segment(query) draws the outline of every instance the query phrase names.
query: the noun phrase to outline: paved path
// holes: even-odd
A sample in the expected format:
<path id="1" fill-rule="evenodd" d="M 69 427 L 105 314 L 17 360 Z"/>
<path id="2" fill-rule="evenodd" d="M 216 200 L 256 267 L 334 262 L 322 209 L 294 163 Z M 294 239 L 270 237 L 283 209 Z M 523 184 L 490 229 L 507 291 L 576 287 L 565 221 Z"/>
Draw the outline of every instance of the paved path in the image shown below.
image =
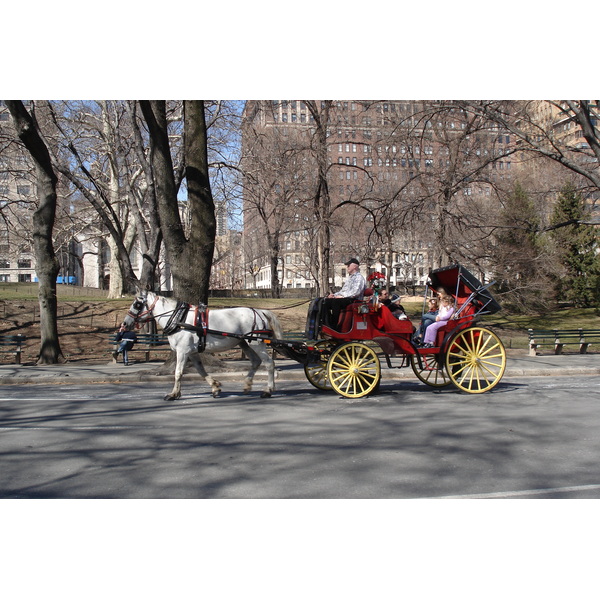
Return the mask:
<path id="1" fill-rule="evenodd" d="M 159 361 L 147 363 L 140 362 L 125 366 L 121 363 L 79 364 L 75 362 L 62 365 L 51 365 L 47 366 L 0 364 L 0 385 L 31 383 L 58 384 L 103 382 L 150 381 L 165 382 L 172 379 L 172 375 L 157 375 L 153 373 L 163 363 Z M 524 354 L 508 356 L 505 378 L 530 376 L 593 375 L 600 374 L 600 354 L 591 354 L 541 355 L 533 357 Z M 302 365 L 288 359 L 276 360 L 279 381 L 288 380 L 306 380 Z M 223 370 L 217 371 L 220 379 L 239 379 L 247 372 L 248 362 L 241 360 L 225 360 Z M 411 368 L 391 369 L 382 364 L 382 375 L 384 379 L 416 379 Z M 194 372 L 184 374 L 184 381 L 200 380 L 199 375 Z M 265 370 L 261 368 L 255 378 L 260 380 L 267 376 Z M 216 372 L 208 369 L 212 373 Z"/>

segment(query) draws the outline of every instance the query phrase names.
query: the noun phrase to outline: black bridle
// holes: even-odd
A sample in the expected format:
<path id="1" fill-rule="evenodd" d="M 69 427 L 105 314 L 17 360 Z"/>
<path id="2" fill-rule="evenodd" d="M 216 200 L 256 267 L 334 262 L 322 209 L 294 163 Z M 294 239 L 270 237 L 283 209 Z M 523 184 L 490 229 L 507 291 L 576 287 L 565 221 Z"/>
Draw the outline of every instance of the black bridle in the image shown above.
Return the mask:
<path id="1" fill-rule="evenodd" d="M 147 304 L 147 298 L 144 296 L 137 296 L 135 299 L 127 313 L 127 317 L 132 319 L 134 325 L 138 328 L 144 323 L 154 318 L 152 311 L 158 299 L 158 296 L 150 308 Z M 145 315 L 150 315 L 149 317 L 144 319 Z"/>

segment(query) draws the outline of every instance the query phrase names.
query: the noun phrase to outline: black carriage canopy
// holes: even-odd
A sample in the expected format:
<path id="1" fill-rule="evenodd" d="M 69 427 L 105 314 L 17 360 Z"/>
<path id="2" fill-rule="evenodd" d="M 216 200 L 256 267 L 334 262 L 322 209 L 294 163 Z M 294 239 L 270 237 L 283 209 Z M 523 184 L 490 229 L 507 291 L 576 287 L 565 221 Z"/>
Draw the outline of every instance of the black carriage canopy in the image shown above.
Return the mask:
<path id="1" fill-rule="evenodd" d="M 442 287 L 449 293 L 455 296 L 458 305 L 467 305 L 472 303 L 477 305 L 477 314 L 493 314 L 501 310 L 501 306 L 493 297 L 488 288 L 492 286 L 495 282 L 484 285 L 472 274 L 463 266 L 459 264 L 455 264 L 437 269 L 431 271 L 429 275 L 430 282 L 429 287 L 435 289 Z"/>

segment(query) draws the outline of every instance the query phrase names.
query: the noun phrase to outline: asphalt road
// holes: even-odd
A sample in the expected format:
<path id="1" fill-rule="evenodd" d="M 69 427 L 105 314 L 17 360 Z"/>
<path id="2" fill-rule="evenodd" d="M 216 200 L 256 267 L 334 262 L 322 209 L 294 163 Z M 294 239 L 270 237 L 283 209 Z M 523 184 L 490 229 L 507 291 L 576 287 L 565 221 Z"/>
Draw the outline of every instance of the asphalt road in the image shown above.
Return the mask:
<path id="1" fill-rule="evenodd" d="M 205 385 L 184 388 L 185 399 L 170 404 L 162 401 L 165 390 L 158 384 L 0 386 L 0 498 L 171 498 L 228 499 L 271 498 L 301 499 L 518 498 L 600 498 L 600 376 L 505 379 L 491 392 L 480 395 L 461 394 L 451 387 L 438 392 L 416 381 L 383 382 L 377 396 L 354 400 L 321 393 L 305 382 L 280 382 L 281 390 L 272 399 L 260 399 L 260 386 L 249 395 L 242 393 L 240 382 L 229 382 L 221 398 L 212 399 Z"/>

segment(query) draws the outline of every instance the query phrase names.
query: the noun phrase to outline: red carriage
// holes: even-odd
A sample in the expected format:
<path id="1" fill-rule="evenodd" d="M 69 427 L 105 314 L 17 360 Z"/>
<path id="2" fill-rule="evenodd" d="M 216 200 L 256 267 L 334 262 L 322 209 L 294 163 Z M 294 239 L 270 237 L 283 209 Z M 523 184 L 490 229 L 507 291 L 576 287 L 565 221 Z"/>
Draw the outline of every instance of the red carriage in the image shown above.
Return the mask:
<path id="1" fill-rule="evenodd" d="M 496 313 L 501 308 L 489 291 L 491 284 L 483 285 L 460 264 L 431 271 L 426 293 L 442 288 L 454 301 L 453 317 L 439 330 L 433 347 L 422 347 L 413 340 L 415 328 L 410 320 L 397 320 L 387 307 L 372 299 L 354 302 L 343 311 L 335 329 L 324 324 L 321 317 L 322 299 L 314 299 L 308 311 L 306 332 L 309 342 L 301 347 L 296 342 L 283 347 L 275 339 L 273 344 L 278 350 L 303 363 L 307 379 L 316 387 L 323 390 L 333 390 L 343 396 L 356 398 L 368 395 L 378 388 L 381 377 L 381 358 L 391 367 L 393 358 L 401 358 L 398 368 L 410 366 L 419 380 L 433 387 L 443 387 L 453 384 L 462 391 L 470 393 L 484 393 L 497 385 L 503 376 L 506 364 L 506 354 L 502 342 L 494 332 L 478 324 L 479 316 Z"/>

